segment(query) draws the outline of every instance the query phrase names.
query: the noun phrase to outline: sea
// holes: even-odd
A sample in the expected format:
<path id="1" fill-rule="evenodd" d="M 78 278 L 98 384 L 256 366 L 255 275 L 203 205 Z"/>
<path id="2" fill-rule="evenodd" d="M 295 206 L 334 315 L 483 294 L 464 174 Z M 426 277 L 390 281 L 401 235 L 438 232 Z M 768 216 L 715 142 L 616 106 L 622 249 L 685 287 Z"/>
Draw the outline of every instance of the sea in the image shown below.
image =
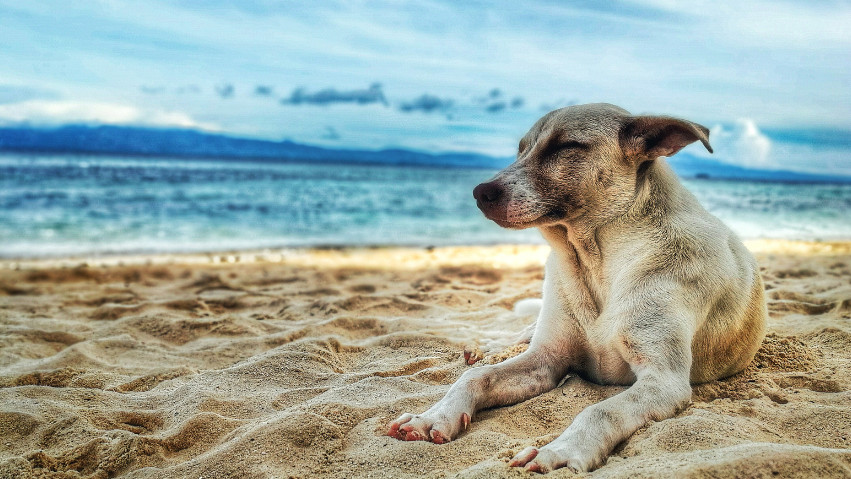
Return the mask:
<path id="1" fill-rule="evenodd" d="M 146 253 L 189 253 L 310 247 L 483 245 L 513 243 L 544 243 L 536 230 L 506 231 L 484 218 L 475 205 L 471 189 L 494 175 L 495 170 L 445 167 L 376 166 L 353 164 L 320 164 L 164 158 L 130 158 L 105 156 L 0 154 L 0 258 L 38 258 Z M 683 179 L 685 185 L 709 211 L 723 220 L 743 239 L 851 240 L 851 184 L 793 183 L 718 180 L 710 179 Z"/>

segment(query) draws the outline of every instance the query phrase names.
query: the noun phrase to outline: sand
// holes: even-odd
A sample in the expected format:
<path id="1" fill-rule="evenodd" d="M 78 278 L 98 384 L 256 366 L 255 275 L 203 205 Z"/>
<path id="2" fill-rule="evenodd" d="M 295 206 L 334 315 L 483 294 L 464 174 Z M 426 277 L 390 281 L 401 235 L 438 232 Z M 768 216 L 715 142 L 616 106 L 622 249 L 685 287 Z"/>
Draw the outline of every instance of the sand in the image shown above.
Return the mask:
<path id="1" fill-rule="evenodd" d="M 380 478 L 474 478 L 531 477 L 531 473 L 506 467 L 507 460 L 526 445 L 542 445 L 558 435 L 582 409 L 624 389 L 594 385 L 573 376 L 555 390 L 517 405 L 480 412 L 467 432 L 448 445 L 398 441 L 384 435 L 386 424 L 403 412 L 423 412 L 467 369 L 462 357 L 463 346 L 519 331 L 533 319 L 513 314 L 515 301 L 539 295 L 547 248 L 537 246 L 291 251 L 178 256 L 147 256 L 83 260 L 75 259 L 0 263 L 0 477 Z M 749 242 L 763 268 L 770 313 L 769 334 L 753 365 L 735 377 L 694 387 L 692 403 L 672 419 L 648 424 L 615 449 L 607 463 L 587 477 L 850 477 L 851 465 L 851 243 Z M 547 477 L 572 477 L 570 471 L 558 470 Z"/>

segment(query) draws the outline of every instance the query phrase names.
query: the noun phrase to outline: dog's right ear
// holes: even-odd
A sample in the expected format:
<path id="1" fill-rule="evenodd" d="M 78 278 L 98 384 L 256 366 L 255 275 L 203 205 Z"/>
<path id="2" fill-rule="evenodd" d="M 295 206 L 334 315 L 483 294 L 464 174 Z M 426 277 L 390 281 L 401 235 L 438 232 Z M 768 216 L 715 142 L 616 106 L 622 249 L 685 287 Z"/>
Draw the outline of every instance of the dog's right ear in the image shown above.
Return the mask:
<path id="1" fill-rule="evenodd" d="M 677 118 L 660 116 L 635 116 L 627 119 L 620 130 L 620 143 L 627 159 L 640 163 L 647 160 L 652 160 L 662 156 L 670 157 L 686 146 L 696 141 L 700 140 L 709 152 L 713 151 L 708 139 L 709 131 L 705 126 Z"/>

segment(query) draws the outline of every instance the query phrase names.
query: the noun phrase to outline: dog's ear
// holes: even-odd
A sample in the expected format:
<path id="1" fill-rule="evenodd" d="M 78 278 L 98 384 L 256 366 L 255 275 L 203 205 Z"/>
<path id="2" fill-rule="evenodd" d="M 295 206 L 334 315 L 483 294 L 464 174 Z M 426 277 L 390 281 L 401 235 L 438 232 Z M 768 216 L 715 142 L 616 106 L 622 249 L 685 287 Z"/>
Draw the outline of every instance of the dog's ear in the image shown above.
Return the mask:
<path id="1" fill-rule="evenodd" d="M 620 140 L 621 146 L 627 158 L 644 159 L 654 159 L 660 156 L 670 157 L 686 146 L 698 140 L 703 144 L 710 153 L 714 151 L 708 141 L 709 130 L 701 125 L 672 117 L 656 116 L 635 116 L 627 119 L 621 129 L 620 134 Z"/>

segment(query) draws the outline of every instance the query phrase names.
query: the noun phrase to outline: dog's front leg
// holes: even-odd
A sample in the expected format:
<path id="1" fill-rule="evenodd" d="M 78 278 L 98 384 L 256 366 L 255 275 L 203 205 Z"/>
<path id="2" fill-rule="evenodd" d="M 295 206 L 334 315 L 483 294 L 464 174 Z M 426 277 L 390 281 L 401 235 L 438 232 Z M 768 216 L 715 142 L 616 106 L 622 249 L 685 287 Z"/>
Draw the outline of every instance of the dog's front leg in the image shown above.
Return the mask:
<path id="1" fill-rule="evenodd" d="M 454 439 L 469 423 L 476 411 L 490 407 L 514 404 L 554 388 L 567 371 L 567 356 L 549 348 L 533 346 L 524 353 L 502 363 L 483 366 L 466 371 L 452 386 L 444 397 L 430 409 L 419 415 L 406 413 L 390 424 L 388 435 L 404 440 L 426 440 L 441 444 Z"/>
<path id="2" fill-rule="evenodd" d="M 689 377 L 691 358 L 690 343 L 686 332 L 671 338 L 671 328 L 660 327 L 650 331 L 645 330 L 634 336 L 623 335 L 621 343 L 624 358 L 630 365 L 637 378 L 635 383 L 625 391 L 583 410 L 563 434 L 552 442 L 541 448 L 528 447 L 513 458 L 509 465 L 539 472 L 547 472 L 557 468 L 568 467 L 578 472 L 589 471 L 601 465 L 612 449 L 649 421 L 671 417 L 690 400 L 691 392 Z"/>

